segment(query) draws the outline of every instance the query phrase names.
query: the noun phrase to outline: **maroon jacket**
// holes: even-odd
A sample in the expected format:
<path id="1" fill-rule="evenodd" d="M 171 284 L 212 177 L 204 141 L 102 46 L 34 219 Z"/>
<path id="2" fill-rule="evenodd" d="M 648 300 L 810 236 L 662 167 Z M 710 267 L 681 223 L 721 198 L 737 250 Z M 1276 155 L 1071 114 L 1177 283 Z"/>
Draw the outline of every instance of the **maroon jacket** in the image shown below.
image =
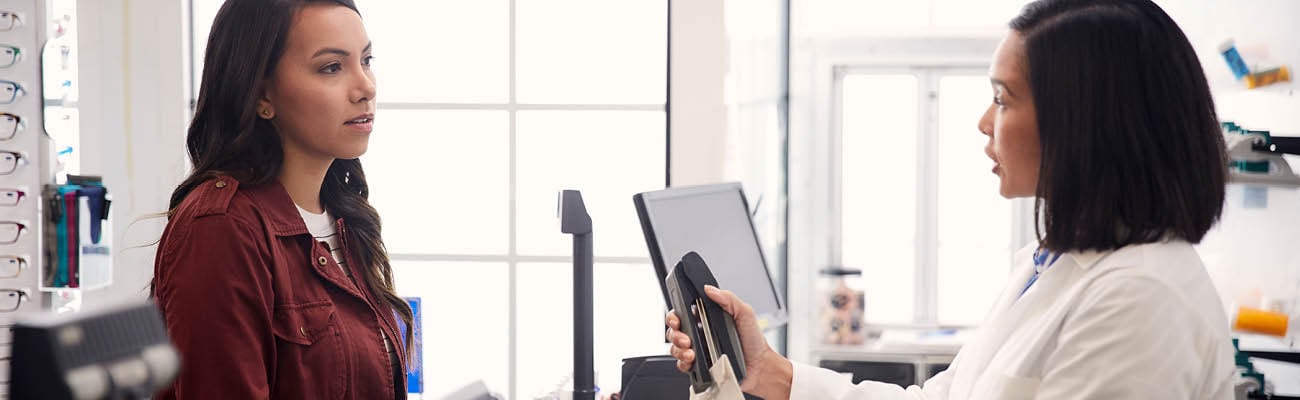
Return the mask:
<path id="1" fill-rule="evenodd" d="M 392 309 L 366 288 L 356 262 L 347 262 L 357 280 L 347 277 L 324 246 L 313 239 L 290 197 L 279 183 L 243 187 L 233 178 L 223 177 L 200 184 L 179 205 L 161 237 L 155 264 L 154 289 L 170 335 L 182 358 L 182 369 L 173 386 L 159 393 L 157 399 L 393 399 L 396 395 L 405 396 L 405 376 L 394 378 L 380 331 L 400 347 L 402 342 Z M 339 233 L 346 233 L 341 218 L 338 224 Z"/>

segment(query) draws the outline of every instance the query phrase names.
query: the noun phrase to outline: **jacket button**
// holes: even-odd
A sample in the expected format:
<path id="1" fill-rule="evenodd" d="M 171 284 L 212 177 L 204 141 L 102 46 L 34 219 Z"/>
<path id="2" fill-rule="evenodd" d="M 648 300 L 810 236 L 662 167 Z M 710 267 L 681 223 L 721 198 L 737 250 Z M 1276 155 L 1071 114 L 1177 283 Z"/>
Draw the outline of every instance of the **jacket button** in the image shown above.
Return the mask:
<path id="1" fill-rule="evenodd" d="M 308 336 L 306 332 L 304 327 L 300 326 L 299 328 L 301 335 L 305 337 Z"/>
<path id="2" fill-rule="evenodd" d="M 318 261 L 319 265 L 323 265 L 321 266 L 327 265 L 327 258 L 323 256 L 319 257 L 317 261 Z"/>
<path id="3" fill-rule="evenodd" d="M 218 181 L 215 183 L 215 187 L 220 189 L 225 187 L 228 185 L 223 181 Z"/>

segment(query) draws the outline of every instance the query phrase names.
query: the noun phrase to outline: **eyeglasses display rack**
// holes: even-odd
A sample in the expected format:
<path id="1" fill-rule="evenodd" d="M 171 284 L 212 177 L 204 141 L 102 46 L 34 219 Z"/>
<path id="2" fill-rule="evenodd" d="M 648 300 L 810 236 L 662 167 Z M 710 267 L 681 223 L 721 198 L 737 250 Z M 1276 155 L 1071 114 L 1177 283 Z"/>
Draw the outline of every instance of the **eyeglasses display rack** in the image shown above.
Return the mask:
<path id="1" fill-rule="evenodd" d="M 16 316 L 34 313 L 54 313 L 79 309 L 81 291 L 107 286 L 111 281 L 110 244 L 113 231 L 107 220 L 110 202 L 105 188 L 98 178 L 72 175 L 79 172 L 77 84 L 75 0 L 6 0 L 0 3 L 0 376 L 0 398 L 9 398 L 9 358 L 13 341 L 10 329 Z"/>

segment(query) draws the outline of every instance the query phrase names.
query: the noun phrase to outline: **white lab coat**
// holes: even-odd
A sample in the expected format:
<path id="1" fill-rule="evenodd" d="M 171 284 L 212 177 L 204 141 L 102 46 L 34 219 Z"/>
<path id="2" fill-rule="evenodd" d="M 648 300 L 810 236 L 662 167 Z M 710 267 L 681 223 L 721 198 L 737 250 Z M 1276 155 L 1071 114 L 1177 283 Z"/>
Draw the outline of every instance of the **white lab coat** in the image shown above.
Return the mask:
<path id="1" fill-rule="evenodd" d="M 791 393 L 791 400 L 970 399 L 1203 399 L 1230 400 L 1236 373 L 1225 310 L 1196 251 L 1185 240 L 1124 247 L 1114 252 L 1066 253 L 1040 275 L 1039 279 L 1021 298 L 1020 293 L 1035 270 L 1032 245 L 1017 252 L 1012 277 L 986 320 L 959 352 L 950 367 L 918 387 L 901 388 L 892 384 L 865 382 L 855 385 L 836 372 L 795 363 Z"/>

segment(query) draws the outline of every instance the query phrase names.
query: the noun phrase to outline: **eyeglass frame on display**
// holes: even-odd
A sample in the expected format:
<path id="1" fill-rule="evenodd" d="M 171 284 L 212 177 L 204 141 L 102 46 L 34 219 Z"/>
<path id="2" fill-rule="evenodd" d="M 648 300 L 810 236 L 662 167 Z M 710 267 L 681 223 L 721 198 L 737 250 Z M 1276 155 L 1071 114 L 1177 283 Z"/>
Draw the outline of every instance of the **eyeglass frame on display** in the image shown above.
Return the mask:
<path id="1" fill-rule="evenodd" d="M 0 69 L 7 68 L 11 67 L 17 64 L 22 58 L 24 53 L 20 47 L 12 45 L 6 44 L 0 44 L 0 49 L 7 49 L 12 50 L 13 54 L 13 60 L 6 64 L 0 65 Z"/>
<path id="2" fill-rule="evenodd" d="M 17 171 L 19 164 L 27 163 L 27 156 L 20 152 L 7 150 L 0 150 L 0 155 L 4 155 L 6 154 L 14 156 L 15 159 L 13 168 L 5 172 L 1 167 L 0 170 L 0 176 L 5 176 L 10 175 Z"/>
<path id="3" fill-rule="evenodd" d="M 4 132 L 0 132 L 0 141 L 6 141 L 12 139 L 20 132 L 26 129 L 26 120 L 17 114 L 6 112 L 0 112 L 0 117 L 7 116 L 13 118 L 16 122 L 13 131 L 6 136 Z"/>
<path id="4" fill-rule="evenodd" d="M 0 99 L 0 105 L 14 104 L 18 101 L 20 97 L 27 95 L 27 91 L 22 83 L 10 80 L 0 79 L 0 88 L 5 84 L 11 85 L 14 91 L 12 97 L 7 100 Z"/>
<path id="5" fill-rule="evenodd" d="M 0 295 L 3 295 L 5 293 L 15 293 L 19 296 L 15 306 L 11 309 L 0 308 L 0 313 L 7 313 L 16 311 L 21 308 L 24 298 L 30 298 L 30 295 L 26 289 L 0 288 Z"/>
<path id="6" fill-rule="evenodd" d="M 0 240 L 0 245 L 12 245 L 17 243 L 28 229 L 28 224 L 23 222 L 8 220 L 0 221 L 0 226 L 7 224 L 13 224 L 18 226 L 18 232 L 12 240 Z"/>
<path id="7" fill-rule="evenodd" d="M 26 256 L 16 255 L 0 255 L 0 264 L 7 260 L 17 260 L 18 264 L 18 267 L 13 275 L 0 275 L 0 279 L 12 279 L 21 275 L 23 270 L 31 268 Z"/>
<path id="8" fill-rule="evenodd" d="M 14 22 L 6 29 L 0 29 L 0 32 L 8 32 L 23 26 L 23 20 L 21 14 L 12 11 L 0 10 L 0 19 L 7 17 L 11 18 Z"/>
<path id="9" fill-rule="evenodd" d="M 0 187 L 0 207 L 14 207 L 20 204 L 27 194 L 26 190 L 18 188 L 10 188 Z M 7 194 L 12 193 L 17 195 L 17 199 L 11 204 L 7 204 L 3 202 L 3 195 Z"/>

